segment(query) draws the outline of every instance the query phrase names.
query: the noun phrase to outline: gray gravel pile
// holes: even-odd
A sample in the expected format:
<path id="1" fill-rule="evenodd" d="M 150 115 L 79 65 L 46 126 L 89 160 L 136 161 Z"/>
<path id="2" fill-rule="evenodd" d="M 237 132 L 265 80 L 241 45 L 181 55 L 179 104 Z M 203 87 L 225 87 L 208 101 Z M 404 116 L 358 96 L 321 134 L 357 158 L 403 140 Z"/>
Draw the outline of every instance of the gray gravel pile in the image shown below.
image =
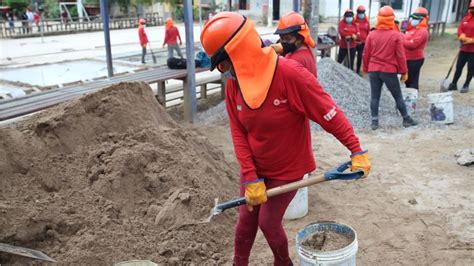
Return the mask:
<path id="1" fill-rule="evenodd" d="M 197 123 L 206 125 L 215 124 L 225 123 L 228 119 L 227 114 L 225 103 L 225 101 L 222 101 L 217 105 L 197 114 L 196 119 Z"/>
<path id="2" fill-rule="evenodd" d="M 332 97 L 344 112 L 352 124 L 354 128 L 366 128 L 370 126 L 371 119 L 370 112 L 370 86 L 369 82 L 344 66 L 329 58 L 324 58 L 318 61 L 318 80 L 323 87 Z M 381 125 L 387 124 L 394 125 L 400 125 L 402 120 L 395 107 L 395 101 L 385 89 L 380 100 L 379 114 Z M 319 127 L 315 125 L 317 129 Z"/>
<path id="3" fill-rule="evenodd" d="M 318 80 L 323 87 L 332 97 L 341 108 L 355 129 L 370 128 L 371 119 L 370 112 L 370 85 L 368 81 L 342 65 L 329 58 L 325 58 L 318 61 Z M 380 101 L 379 112 L 379 120 L 381 128 L 402 128 L 402 118 L 395 106 L 395 102 L 388 90 L 384 87 Z M 203 124 L 207 124 L 226 123 L 227 117 L 224 101 L 219 104 L 197 115 L 197 122 Z M 431 128 L 442 128 L 446 125 L 435 124 L 431 122 L 430 114 L 426 97 L 420 97 L 417 102 L 418 109 L 413 117 L 420 123 L 418 127 Z M 455 119 L 454 124 L 459 125 L 474 124 L 474 108 L 469 106 L 462 105 L 454 103 L 454 115 Z M 312 128 L 316 130 L 320 129 L 319 125 L 312 123 Z"/>

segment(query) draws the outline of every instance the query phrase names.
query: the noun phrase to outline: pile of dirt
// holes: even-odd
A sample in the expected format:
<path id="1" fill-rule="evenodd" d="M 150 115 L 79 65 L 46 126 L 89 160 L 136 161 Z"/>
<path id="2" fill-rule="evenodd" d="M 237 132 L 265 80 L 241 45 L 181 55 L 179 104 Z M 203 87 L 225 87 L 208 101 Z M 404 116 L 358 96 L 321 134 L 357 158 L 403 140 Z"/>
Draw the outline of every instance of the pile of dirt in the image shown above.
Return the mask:
<path id="1" fill-rule="evenodd" d="M 228 258 L 220 255 L 230 253 L 234 220 L 225 213 L 208 224 L 180 227 L 183 223 L 200 220 L 208 216 L 215 198 L 228 199 L 238 195 L 238 184 L 222 153 L 193 130 L 182 127 L 173 122 L 155 99 L 150 88 L 145 83 L 122 83 L 43 112 L 13 126 L 0 129 L 0 242 L 42 250 L 60 263 L 107 264 L 134 259 L 147 259 L 159 263 L 174 264 L 192 261 L 201 264 L 224 264 Z M 0 253 L 0 263 L 26 263 L 26 259 Z"/>

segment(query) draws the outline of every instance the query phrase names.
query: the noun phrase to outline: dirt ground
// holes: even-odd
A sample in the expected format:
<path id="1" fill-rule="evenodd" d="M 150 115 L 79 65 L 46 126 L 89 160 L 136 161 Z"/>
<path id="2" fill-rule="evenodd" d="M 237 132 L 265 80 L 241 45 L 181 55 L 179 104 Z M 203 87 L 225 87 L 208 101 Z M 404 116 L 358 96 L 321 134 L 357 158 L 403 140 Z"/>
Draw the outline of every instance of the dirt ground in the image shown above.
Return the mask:
<path id="1" fill-rule="evenodd" d="M 225 122 L 202 126 L 175 123 L 155 100 L 149 87 L 141 83 L 121 84 L 58 106 L 32 116 L 16 124 L 0 128 L 0 242 L 40 249 L 62 264 L 108 265 L 125 260 L 146 259 L 165 265 L 230 265 L 232 260 L 233 230 L 237 213 L 231 209 L 208 224 L 180 227 L 183 223 L 200 220 L 207 216 L 215 197 L 225 201 L 238 195 L 238 170 L 228 126 Z M 369 150 L 373 168 L 369 178 L 356 181 L 330 181 L 309 188 L 309 214 L 300 220 L 285 221 L 292 259 L 299 263 L 295 249 L 295 233 L 308 224 L 322 220 L 330 220 L 348 224 L 357 231 L 359 244 L 357 259 L 359 265 L 474 265 L 474 215 L 473 195 L 474 187 L 474 167 L 459 166 L 454 156 L 457 150 L 474 146 L 474 113 L 472 119 L 441 127 L 383 128 L 374 132 L 368 129 L 357 130 L 363 147 Z M 439 82 L 445 75 L 456 52 L 456 43 L 452 35 L 431 43 L 423 69 L 420 105 L 426 105 L 426 95 L 439 90 Z M 316 130 L 313 134 L 313 149 L 318 165 L 316 175 L 349 160 L 349 152 L 327 133 Z M 251 256 L 252 265 L 272 265 L 272 255 L 260 232 Z M 454 102 L 472 106 L 474 94 L 472 90 L 469 94 L 454 93 Z M 25 264 L 31 261 L 0 253 L 0 264 Z"/>
<path id="2" fill-rule="evenodd" d="M 357 181 L 334 181 L 313 186 L 309 190 L 309 213 L 305 218 L 284 222 L 289 240 L 290 254 L 295 262 L 299 261 L 295 249 L 295 240 L 296 232 L 308 224 L 322 220 L 333 220 L 351 225 L 358 234 L 359 247 L 357 261 L 359 265 L 474 265 L 474 196 L 474 166 L 468 167 L 458 165 L 454 157 L 457 150 L 474 147 L 474 113 L 470 123 L 456 124 L 436 129 L 418 128 L 381 129 L 375 132 L 365 129 L 356 131 L 364 148 L 369 150 L 373 168 L 369 178 Z M 426 104 L 426 94 L 439 92 L 439 81 L 444 78 L 457 51 L 456 43 L 453 34 L 446 37 L 432 41 L 426 51 L 426 60 L 422 70 L 420 97 L 419 104 Z M 333 136 L 323 132 L 313 132 L 313 149 L 318 165 L 316 174 L 332 168 L 349 159 L 348 152 Z M 224 152 L 227 160 L 231 160 L 237 174 L 238 169 L 233 152 L 232 142 L 227 124 L 202 127 L 201 132 Z M 253 265 L 267 265 L 272 263 L 272 253 L 260 232 L 252 252 L 251 261 Z M 474 106 L 474 92 L 471 88 L 471 93 L 464 94 L 454 93 L 454 104 L 461 103 L 470 106 Z M 460 87 L 464 79 L 464 74 L 459 83 Z"/>

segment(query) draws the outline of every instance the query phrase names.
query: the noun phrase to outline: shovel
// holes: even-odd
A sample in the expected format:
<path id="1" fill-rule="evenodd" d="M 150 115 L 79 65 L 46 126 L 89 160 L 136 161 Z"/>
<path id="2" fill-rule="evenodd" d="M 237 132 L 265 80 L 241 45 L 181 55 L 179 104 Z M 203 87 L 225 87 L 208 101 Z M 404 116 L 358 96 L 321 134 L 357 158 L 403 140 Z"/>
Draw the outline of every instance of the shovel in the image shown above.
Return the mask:
<path id="1" fill-rule="evenodd" d="M 157 60 L 150 45 L 150 43 L 148 43 L 149 48 L 150 46 L 150 51 L 152 55 L 152 59 L 154 64 L 158 63 L 157 62 Z"/>
<path id="2" fill-rule="evenodd" d="M 352 70 L 351 53 L 350 42 L 351 42 L 350 38 L 348 41 L 346 38 L 347 52 L 347 56 L 348 68 Z"/>
<path id="3" fill-rule="evenodd" d="M 42 252 L 34 249 L 32 249 L 21 247 L 11 245 L 3 243 L 0 243 L 0 252 L 3 252 L 21 256 L 32 258 L 40 260 L 52 262 L 57 262 Z"/>
<path id="4" fill-rule="evenodd" d="M 442 80 L 440 84 L 440 92 L 447 92 L 449 87 L 450 83 L 449 79 L 448 79 L 451 72 L 455 63 L 456 63 L 457 59 L 459 55 L 459 52 L 455 57 L 453 61 L 445 78 L 445 79 Z"/>
<path id="5" fill-rule="evenodd" d="M 338 167 L 325 173 L 318 176 L 293 182 L 277 187 L 267 190 L 267 197 L 273 197 L 285 193 L 292 191 L 315 184 L 333 180 L 353 180 L 361 178 L 364 174 L 364 172 L 360 170 L 353 172 L 343 173 L 348 169 L 352 162 L 347 162 L 342 164 Z M 179 228 L 190 225 L 209 223 L 213 217 L 218 215 L 222 213 L 226 210 L 235 207 L 246 204 L 245 197 L 241 197 L 226 202 L 218 203 L 217 197 L 215 200 L 215 206 L 211 210 L 210 216 L 206 219 L 202 221 L 190 223 L 183 224 L 177 228 Z"/>

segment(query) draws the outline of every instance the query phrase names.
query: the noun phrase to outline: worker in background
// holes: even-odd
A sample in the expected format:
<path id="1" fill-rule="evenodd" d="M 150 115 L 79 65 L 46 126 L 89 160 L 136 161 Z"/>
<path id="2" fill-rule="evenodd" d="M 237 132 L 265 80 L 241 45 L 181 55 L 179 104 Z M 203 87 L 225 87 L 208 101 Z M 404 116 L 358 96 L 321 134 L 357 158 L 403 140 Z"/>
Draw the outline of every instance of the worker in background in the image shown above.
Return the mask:
<path id="1" fill-rule="evenodd" d="M 462 73 L 463 68 L 466 64 L 468 69 L 466 79 L 460 91 L 461 93 L 465 93 L 469 91 L 469 86 L 474 73 L 474 1 L 471 1 L 468 10 L 467 15 L 463 18 L 458 27 L 458 38 L 461 43 L 461 45 L 456 65 L 456 69 L 453 80 L 448 89 L 452 91 L 457 90 L 457 83 Z"/>
<path id="2" fill-rule="evenodd" d="M 404 36 L 403 44 L 405 49 L 405 53 L 407 61 L 408 73 L 408 78 L 405 83 L 407 88 L 412 88 L 419 89 L 419 79 L 421 68 L 424 62 L 424 50 L 428 41 L 428 32 L 426 28 L 420 27 L 420 23 L 425 19 L 420 13 L 415 13 L 410 16 L 409 23 L 407 30 Z"/>
<path id="3" fill-rule="evenodd" d="M 145 33 L 146 20 L 142 18 L 143 19 L 139 19 L 139 24 L 138 31 L 140 44 L 142 48 L 142 64 L 145 64 L 145 58 L 147 47 L 148 41 L 149 43 L 148 38 L 146 32 Z"/>
<path id="4" fill-rule="evenodd" d="M 272 44 L 271 46 L 278 54 L 282 55 L 286 58 L 294 60 L 303 65 L 311 73 L 317 78 L 317 74 L 316 63 L 311 48 L 316 48 L 316 45 L 310 34 L 310 30 L 302 15 L 292 11 L 281 17 L 275 34 L 279 34 L 280 38 L 280 42 L 276 44 Z"/>
<path id="5" fill-rule="evenodd" d="M 402 95 L 400 85 L 397 74 L 402 74 L 401 81 L 405 82 L 408 78 L 406 60 L 403 44 L 403 39 L 400 33 L 395 30 L 395 18 L 393 10 L 390 6 L 385 6 L 379 10 L 375 30 L 368 35 L 365 45 L 363 59 L 363 68 L 364 72 L 369 74 L 371 89 L 371 100 L 370 105 L 372 121 L 371 127 L 373 131 L 379 128 L 379 118 L 378 113 L 382 87 L 384 83 L 396 101 L 396 105 L 403 118 L 403 127 L 410 127 L 418 124 L 408 115 Z"/>
<path id="6" fill-rule="evenodd" d="M 367 152 L 362 149 L 350 123 L 342 111 L 320 85 L 314 75 L 296 61 L 279 57 L 271 47 L 262 47 L 262 42 L 251 20 L 237 13 L 229 12 L 221 12 L 213 17 L 204 27 L 201 33 L 201 42 L 204 49 L 211 58 L 211 70 L 216 69 L 231 76 L 226 83 L 226 105 L 235 153 L 240 166 L 240 194 L 245 197 L 247 206 L 240 206 L 234 241 L 234 265 L 248 265 L 251 251 L 258 229 L 261 229 L 274 255 L 274 265 L 292 265 L 288 250 L 288 241 L 282 222 L 283 216 L 296 191 L 289 192 L 267 199 L 266 190 L 300 180 L 307 173 L 316 169 L 311 142 L 311 133 L 309 120 L 313 120 L 335 136 L 351 152 L 352 170 L 362 169 L 367 177 L 370 170 L 370 163 Z"/>
<path id="7" fill-rule="evenodd" d="M 178 28 L 174 26 L 174 24 L 172 18 L 167 18 L 165 24 L 166 31 L 165 34 L 165 38 L 163 43 L 163 47 L 168 46 L 168 58 L 172 58 L 173 56 L 173 50 L 175 50 L 180 58 L 184 58 L 183 57 L 180 47 L 182 43 Z M 179 40 L 179 46 L 178 43 L 178 38 Z"/>
<path id="8" fill-rule="evenodd" d="M 359 30 L 360 34 L 360 38 L 357 39 L 356 50 L 357 54 L 357 58 L 356 73 L 360 75 L 361 75 L 362 56 L 365 45 L 366 38 L 370 31 L 370 23 L 365 13 L 366 11 L 364 5 L 359 5 L 356 11 L 357 14 L 355 18 L 355 23 L 357 26 Z"/>
<path id="9" fill-rule="evenodd" d="M 339 44 L 340 50 L 339 48 L 338 61 L 341 64 L 347 55 L 348 57 L 349 67 L 352 71 L 355 57 L 356 49 L 356 42 L 360 37 L 360 33 L 357 25 L 354 20 L 354 14 L 351 9 L 347 9 L 345 12 L 343 17 L 339 23 L 338 28 L 340 37 Z"/>

